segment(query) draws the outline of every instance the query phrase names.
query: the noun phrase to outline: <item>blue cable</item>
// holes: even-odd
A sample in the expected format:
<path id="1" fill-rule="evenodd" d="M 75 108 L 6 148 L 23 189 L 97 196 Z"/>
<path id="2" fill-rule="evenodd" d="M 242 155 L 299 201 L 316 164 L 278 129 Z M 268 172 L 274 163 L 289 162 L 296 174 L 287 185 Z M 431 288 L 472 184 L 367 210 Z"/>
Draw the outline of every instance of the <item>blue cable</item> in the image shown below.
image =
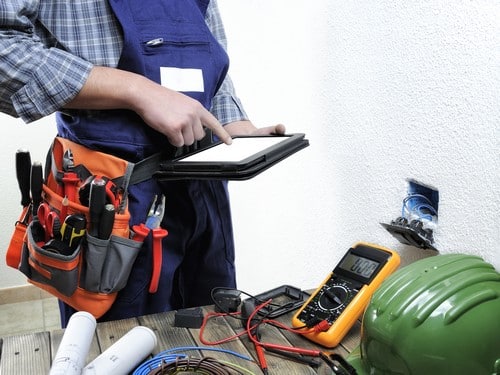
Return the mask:
<path id="1" fill-rule="evenodd" d="M 433 217 L 437 217 L 437 212 L 433 206 L 430 200 L 425 196 L 417 193 L 413 193 L 404 198 L 403 203 L 401 217 L 407 217 L 406 212 L 407 210 L 409 217 L 413 212 L 421 219 L 425 219 L 429 221 L 433 221 Z M 408 203 L 412 200 L 418 201 L 412 206 Z"/>
<path id="2" fill-rule="evenodd" d="M 237 357 L 245 360 L 252 361 L 250 357 L 244 355 L 230 350 L 219 348 L 204 347 L 190 346 L 182 347 L 172 348 L 161 352 L 152 358 L 144 362 L 135 369 L 132 375 L 147 375 L 153 370 L 160 367 L 163 364 L 174 362 L 178 359 L 187 357 L 185 353 L 173 354 L 173 353 L 181 351 L 200 350 L 204 350 L 220 352 L 227 353 L 233 355 Z"/>

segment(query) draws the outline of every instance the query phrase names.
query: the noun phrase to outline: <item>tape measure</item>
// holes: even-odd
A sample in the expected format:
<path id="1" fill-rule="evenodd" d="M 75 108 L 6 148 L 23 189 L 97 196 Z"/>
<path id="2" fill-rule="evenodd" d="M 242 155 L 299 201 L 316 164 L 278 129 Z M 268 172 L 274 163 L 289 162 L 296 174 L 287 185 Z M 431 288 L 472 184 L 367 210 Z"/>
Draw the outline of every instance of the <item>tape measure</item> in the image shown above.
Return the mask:
<path id="1" fill-rule="evenodd" d="M 304 334 L 308 339 L 330 348 L 338 345 L 366 308 L 372 295 L 386 277 L 396 270 L 400 263 L 400 256 L 392 250 L 373 244 L 359 242 L 349 249 L 334 269 L 324 280 L 292 318 L 292 324 L 295 328 L 304 327 L 312 327 L 322 321 L 327 321 L 330 326 L 327 331 Z"/>

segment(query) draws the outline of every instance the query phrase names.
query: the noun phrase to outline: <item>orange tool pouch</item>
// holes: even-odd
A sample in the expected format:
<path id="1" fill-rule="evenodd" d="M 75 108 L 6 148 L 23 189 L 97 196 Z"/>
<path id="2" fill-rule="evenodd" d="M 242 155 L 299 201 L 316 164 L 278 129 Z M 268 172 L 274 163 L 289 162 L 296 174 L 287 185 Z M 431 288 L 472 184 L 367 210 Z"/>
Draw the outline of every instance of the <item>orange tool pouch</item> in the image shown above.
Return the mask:
<path id="1" fill-rule="evenodd" d="M 104 176 L 115 182 L 118 188 L 117 205 L 111 236 L 107 240 L 90 236 L 88 229 L 84 234 L 78 244 L 70 254 L 58 252 L 44 246 L 46 242 L 44 229 L 38 218 L 31 215 L 31 205 L 24 208 L 17 223 L 7 251 L 6 260 L 8 266 L 18 269 L 26 275 L 29 282 L 49 292 L 77 310 L 88 311 L 98 319 L 109 309 L 115 300 L 118 292 L 126 285 L 133 264 L 143 243 L 130 239 L 129 214 L 127 202 L 127 191 L 134 164 L 108 154 L 91 150 L 68 140 L 57 137 L 52 144 L 47 160 L 42 194 L 43 202 L 59 215 L 83 214 L 86 218 L 86 223 L 90 222 L 89 207 L 80 203 L 78 192 L 73 201 L 69 201 L 62 195 L 61 176 L 64 170 L 63 159 L 66 152 L 70 151 L 75 169 L 83 165 L 91 176 Z M 84 183 L 80 181 L 76 186 L 77 192 Z"/>

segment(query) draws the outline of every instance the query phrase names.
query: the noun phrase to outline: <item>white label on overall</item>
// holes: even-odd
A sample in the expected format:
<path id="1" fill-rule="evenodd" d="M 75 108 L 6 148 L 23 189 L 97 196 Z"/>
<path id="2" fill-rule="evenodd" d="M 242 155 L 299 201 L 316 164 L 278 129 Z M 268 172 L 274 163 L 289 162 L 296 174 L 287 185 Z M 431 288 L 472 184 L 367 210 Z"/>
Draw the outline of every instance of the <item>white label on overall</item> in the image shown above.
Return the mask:
<path id="1" fill-rule="evenodd" d="M 169 67 L 160 67 L 161 85 L 170 89 L 181 92 L 204 92 L 203 71 L 199 69 L 181 68 Z"/>

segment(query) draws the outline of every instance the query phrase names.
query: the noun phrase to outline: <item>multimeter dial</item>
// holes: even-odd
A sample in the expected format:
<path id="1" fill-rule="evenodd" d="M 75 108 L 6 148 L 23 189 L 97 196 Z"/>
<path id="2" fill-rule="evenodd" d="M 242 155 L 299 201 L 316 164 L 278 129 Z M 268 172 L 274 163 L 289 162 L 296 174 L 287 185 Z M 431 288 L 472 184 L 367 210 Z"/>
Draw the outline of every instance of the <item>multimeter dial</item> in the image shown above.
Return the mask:
<path id="1" fill-rule="evenodd" d="M 349 296 L 349 292 L 344 285 L 336 285 L 330 288 L 325 288 L 320 294 L 318 301 L 318 307 L 326 311 L 330 310 L 334 310 L 344 306 L 346 301 Z"/>
<path id="2" fill-rule="evenodd" d="M 333 323 L 359 291 L 360 285 L 359 283 L 339 278 L 334 275 L 332 276 L 309 302 L 298 316 L 300 320 L 306 323 L 309 323 L 313 320 L 319 319 L 321 320 L 325 319 L 331 323 Z"/>

